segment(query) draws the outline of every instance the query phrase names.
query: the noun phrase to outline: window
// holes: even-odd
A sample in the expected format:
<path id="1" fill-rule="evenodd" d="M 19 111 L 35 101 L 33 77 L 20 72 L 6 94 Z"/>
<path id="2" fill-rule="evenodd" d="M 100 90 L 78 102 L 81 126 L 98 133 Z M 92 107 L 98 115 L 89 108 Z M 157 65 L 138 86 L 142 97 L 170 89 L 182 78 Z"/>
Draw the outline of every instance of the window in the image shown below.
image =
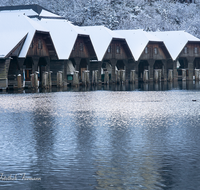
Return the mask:
<path id="1" fill-rule="evenodd" d="M 158 54 L 158 49 L 156 48 L 154 48 L 154 54 Z"/>
<path id="2" fill-rule="evenodd" d="M 145 54 L 148 54 L 148 47 L 145 47 Z"/>
<path id="3" fill-rule="evenodd" d="M 83 43 L 80 43 L 80 51 L 83 51 Z"/>
<path id="4" fill-rule="evenodd" d="M 197 54 L 198 54 L 198 47 L 195 47 L 194 49 L 194 53 Z"/>
<path id="5" fill-rule="evenodd" d="M 107 50 L 108 53 L 111 53 L 111 46 L 109 46 Z"/>
<path id="6" fill-rule="evenodd" d="M 184 47 L 184 54 L 187 54 L 188 52 L 188 48 L 186 47 Z"/>
<path id="7" fill-rule="evenodd" d="M 117 46 L 116 49 L 116 53 L 119 54 L 120 54 L 120 46 Z"/>
<path id="8" fill-rule="evenodd" d="M 42 49 L 42 41 L 40 39 L 38 42 L 38 49 Z"/>

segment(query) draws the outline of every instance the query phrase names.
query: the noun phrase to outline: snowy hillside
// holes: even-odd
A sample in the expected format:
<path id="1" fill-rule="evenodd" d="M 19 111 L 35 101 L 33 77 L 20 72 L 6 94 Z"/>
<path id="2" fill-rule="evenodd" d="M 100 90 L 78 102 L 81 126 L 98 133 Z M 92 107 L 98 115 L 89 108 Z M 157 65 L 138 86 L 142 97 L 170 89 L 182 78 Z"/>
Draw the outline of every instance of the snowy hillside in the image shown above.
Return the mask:
<path id="1" fill-rule="evenodd" d="M 147 31 L 156 31 L 179 30 L 184 30 L 200 38 L 200 3 L 196 0 L 195 3 L 182 3 L 177 0 L 162 0 L 157 1 L 139 0 L 47 0 L 49 1 L 43 0 L 0 0 L 0 6 L 16 5 L 37 4 L 42 6 L 50 10 L 55 13 L 60 15 L 71 21 L 75 24 L 80 26 L 97 25 L 104 25 L 111 29 L 143 29 Z"/>

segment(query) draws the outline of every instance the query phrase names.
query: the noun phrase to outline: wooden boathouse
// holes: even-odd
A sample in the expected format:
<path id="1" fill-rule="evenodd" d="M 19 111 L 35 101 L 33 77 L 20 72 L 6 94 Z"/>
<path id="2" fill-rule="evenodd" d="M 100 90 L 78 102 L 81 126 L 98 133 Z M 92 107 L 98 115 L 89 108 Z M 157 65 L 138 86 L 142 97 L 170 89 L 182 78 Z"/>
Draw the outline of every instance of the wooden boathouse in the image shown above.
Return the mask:
<path id="1" fill-rule="evenodd" d="M 43 71 L 49 71 L 49 60 L 51 56 L 56 56 L 56 52 L 50 36 L 49 32 L 36 22 L 26 16 L 22 14 L 14 13 L 0 13 L 0 24 L 4 26 L 4 34 L 3 36 L 1 31 L 1 36 L 5 37 L 5 41 L 8 39 L 8 35 L 13 36 L 10 38 L 14 41 L 10 43 L 12 46 L 10 52 L 6 54 L 5 58 L 9 58 L 10 61 L 7 73 L 6 79 L 7 81 L 6 88 L 10 87 L 13 88 L 18 87 L 17 76 L 21 74 L 22 86 L 25 87 L 31 87 L 31 74 L 37 71 L 39 75 L 38 76 L 41 83 L 41 77 Z M 6 46 L 10 46 L 6 43 L 0 47 L 3 49 Z M 13 32 L 13 27 L 17 29 Z M 7 36 L 5 33 L 7 30 Z M 17 42 L 14 44 L 15 40 Z"/>
<path id="2" fill-rule="evenodd" d="M 152 34 L 162 40 L 166 46 L 170 54 L 172 59 L 168 63 L 168 67 L 172 68 L 173 66 L 174 77 L 177 81 L 177 79 L 182 80 L 193 80 L 195 75 L 195 71 L 196 69 L 200 69 L 199 60 L 200 62 L 200 51 L 199 53 L 200 45 L 200 39 L 199 39 L 184 31 L 170 31 L 166 32 L 152 32 Z M 197 75 L 196 78 L 197 80 Z"/>
<path id="3" fill-rule="evenodd" d="M 24 6 L 18 6 L 0 7 L 0 24 L 4 26 L 0 32 L 0 89 L 25 87 L 33 87 L 32 79 L 33 75 L 37 77 L 34 80 L 41 86 L 43 83 L 43 73 L 47 73 L 52 85 L 63 86 L 73 82 L 76 75 L 77 79 L 76 84 L 83 83 L 84 76 L 87 71 L 88 83 L 92 82 L 96 76 L 96 83 L 107 83 L 111 82 L 116 83 L 121 83 L 130 81 L 135 82 L 141 81 L 146 82 L 156 81 L 189 80 L 200 80 L 200 39 L 197 38 L 183 31 L 155 32 L 146 32 L 142 30 L 119 30 L 113 31 L 103 26 L 92 26 L 82 27 L 74 26 L 72 23 L 40 6 L 36 5 L 26 5 Z M 60 83 L 58 84 L 58 77 Z"/>
<path id="4" fill-rule="evenodd" d="M 163 81 L 167 81 L 167 60 L 171 58 L 169 53 L 162 40 L 159 39 L 155 37 L 149 33 L 142 30 L 119 30 L 115 31 L 117 32 L 122 36 L 124 36 L 129 46 L 134 58 L 132 62 L 130 63 L 130 67 L 135 70 L 135 80 L 138 81 L 153 81 L 155 77 L 155 70 L 161 70 L 161 75 L 160 79 Z M 144 79 L 145 71 L 148 71 L 147 78 Z"/>
<path id="5" fill-rule="evenodd" d="M 117 33 L 103 26 L 89 26 L 85 27 L 81 27 L 82 29 L 90 35 L 93 46 L 97 56 L 97 60 L 92 60 L 90 64 L 90 72 L 95 71 L 93 70 L 98 70 L 98 79 L 100 82 L 104 82 L 101 77 L 102 73 L 105 77 L 105 72 L 103 71 L 107 71 L 109 75 L 112 82 L 117 82 L 116 71 L 121 70 L 127 70 L 128 66 L 128 59 L 132 59 L 132 55 L 130 51 L 127 43 L 124 37 L 121 36 Z"/>
<path id="6" fill-rule="evenodd" d="M 72 83 L 74 72 L 75 71 L 79 71 L 79 78 L 81 78 L 82 71 L 87 70 L 90 62 L 90 59 L 96 59 L 96 55 L 92 44 L 90 38 L 89 34 L 85 32 L 78 27 L 73 25 L 68 21 L 62 19 L 56 20 L 58 19 L 41 19 L 40 24 L 49 30 L 52 37 L 53 43 L 55 44 L 57 55 L 58 53 L 58 59 L 52 59 L 51 61 L 52 81 L 52 85 L 56 84 L 56 82 L 57 72 L 61 71 L 63 74 L 63 80 L 65 84 L 70 83 Z"/>

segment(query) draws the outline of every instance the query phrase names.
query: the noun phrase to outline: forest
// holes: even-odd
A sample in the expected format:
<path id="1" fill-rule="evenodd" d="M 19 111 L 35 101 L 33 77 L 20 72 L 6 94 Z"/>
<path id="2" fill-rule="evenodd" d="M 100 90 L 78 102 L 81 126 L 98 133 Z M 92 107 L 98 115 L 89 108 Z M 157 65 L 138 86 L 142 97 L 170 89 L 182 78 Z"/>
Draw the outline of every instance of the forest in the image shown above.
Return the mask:
<path id="1" fill-rule="evenodd" d="M 33 4 L 37 4 L 65 18 L 70 21 L 74 24 L 80 26 L 84 26 L 103 25 L 109 28 L 114 30 L 119 29 L 143 29 L 146 31 L 159 31 L 180 30 L 184 30 L 196 36 L 196 37 L 200 37 L 200 3 L 196 0 L 191 1 L 195 3 L 188 3 L 189 1 L 167 0 L 99 0 L 31 0 L 0 0 L 0 6 L 22 5 Z"/>

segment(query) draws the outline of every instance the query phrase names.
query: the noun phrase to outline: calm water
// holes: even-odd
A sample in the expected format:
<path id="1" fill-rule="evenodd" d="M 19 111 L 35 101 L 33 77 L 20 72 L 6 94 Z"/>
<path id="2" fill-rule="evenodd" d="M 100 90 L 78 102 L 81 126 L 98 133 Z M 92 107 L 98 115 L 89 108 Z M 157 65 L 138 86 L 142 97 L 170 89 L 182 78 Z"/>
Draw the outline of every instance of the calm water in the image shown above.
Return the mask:
<path id="1" fill-rule="evenodd" d="M 200 85 L 191 83 L 190 85 L 179 83 L 174 85 L 167 84 L 155 86 L 147 85 L 123 87 L 104 87 L 108 90 L 93 89 L 88 90 L 69 89 L 64 92 L 38 93 L 0 93 L 0 189 L 27 189 L 50 190 L 48 189 L 71 190 L 77 189 L 84 190 L 102 189 L 109 190 L 133 190 L 195 190 L 200 189 Z M 24 174 L 30 178 L 39 180 L 22 180 Z M 1 179 L 9 179 L 9 175 L 13 180 L 6 181 Z"/>

